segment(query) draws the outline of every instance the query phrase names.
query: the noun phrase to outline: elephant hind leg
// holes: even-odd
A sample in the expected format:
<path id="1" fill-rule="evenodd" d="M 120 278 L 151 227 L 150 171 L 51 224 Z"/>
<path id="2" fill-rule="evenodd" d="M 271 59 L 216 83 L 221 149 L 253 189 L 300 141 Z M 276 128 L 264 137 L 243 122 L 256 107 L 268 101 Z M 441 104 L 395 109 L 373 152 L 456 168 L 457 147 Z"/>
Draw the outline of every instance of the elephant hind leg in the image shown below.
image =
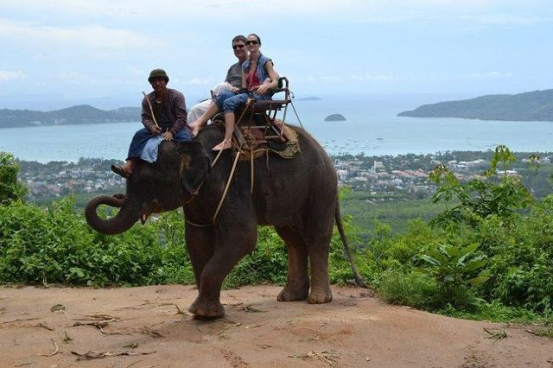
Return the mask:
<path id="1" fill-rule="evenodd" d="M 277 298 L 278 301 L 293 301 L 304 300 L 308 297 L 310 284 L 307 268 L 308 253 L 307 248 L 299 232 L 287 227 L 276 228 L 277 233 L 286 243 L 288 250 L 288 272 L 286 284 L 284 288 L 279 294 Z"/>
<path id="2" fill-rule="evenodd" d="M 317 245 L 317 247 L 310 247 L 309 255 L 311 268 L 311 290 L 307 301 L 311 304 L 319 304 L 331 302 L 333 298 L 330 286 L 328 266 L 328 245 L 325 249 L 322 245 Z"/>
<path id="3" fill-rule="evenodd" d="M 332 235 L 333 220 L 325 227 L 323 222 L 311 222 L 309 228 L 303 233 L 303 237 L 307 246 L 310 264 L 311 282 L 311 290 L 307 302 L 313 304 L 320 304 L 332 301 L 332 295 L 329 278 L 329 257 L 330 243 Z"/>

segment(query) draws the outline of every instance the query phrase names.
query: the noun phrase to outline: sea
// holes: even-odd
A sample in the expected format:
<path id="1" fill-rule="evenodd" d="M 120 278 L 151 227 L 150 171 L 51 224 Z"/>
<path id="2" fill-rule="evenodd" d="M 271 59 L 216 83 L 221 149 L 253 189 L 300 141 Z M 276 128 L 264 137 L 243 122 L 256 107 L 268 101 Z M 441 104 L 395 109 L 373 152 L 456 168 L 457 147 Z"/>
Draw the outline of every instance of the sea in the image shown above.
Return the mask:
<path id="1" fill-rule="evenodd" d="M 325 95 L 316 100 L 296 98 L 286 112 L 286 123 L 301 125 L 316 138 L 329 154 L 338 155 L 347 153 L 374 156 L 408 154 L 430 154 L 449 151 L 483 151 L 492 150 L 498 145 L 507 145 L 513 152 L 553 152 L 553 122 L 482 121 L 451 118 L 413 118 L 396 116 L 399 112 L 413 109 L 422 104 L 441 101 L 426 101 L 422 98 L 366 96 Z M 143 126 L 138 121 L 129 123 L 112 123 L 83 125 L 43 126 L 0 129 L 0 151 L 9 152 L 21 160 L 44 162 L 65 161 L 76 162 L 81 158 L 125 159 L 133 133 Z M 342 114 L 346 121 L 324 121 L 330 114 Z M 278 116 L 283 117 L 283 112 Z"/>

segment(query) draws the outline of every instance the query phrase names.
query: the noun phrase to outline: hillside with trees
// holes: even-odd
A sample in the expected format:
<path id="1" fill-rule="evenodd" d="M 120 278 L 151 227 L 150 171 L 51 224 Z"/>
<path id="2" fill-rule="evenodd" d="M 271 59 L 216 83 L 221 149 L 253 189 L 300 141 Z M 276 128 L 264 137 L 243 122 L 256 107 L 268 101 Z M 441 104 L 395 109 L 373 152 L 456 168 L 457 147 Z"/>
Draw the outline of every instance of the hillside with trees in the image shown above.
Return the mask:
<path id="1" fill-rule="evenodd" d="M 65 125 L 95 124 L 100 123 L 131 122 L 136 122 L 141 120 L 141 109 L 134 107 L 127 107 L 106 111 L 98 109 L 89 105 L 79 105 L 59 110 L 46 112 L 29 110 L 20 110 L 0 109 L 0 128 L 12 128 L 36 126 Z"/>
<path id="2" fill-rule="evenodd" d="M 433 104 L 423 105 L 411 111 L 405 111 L 398 114 L 398 116 L 415 117 L 439 117 L 473 119 L 488 120 L 519 121 L 553 121 L 553 89 L 548 90 L 529 92 L 512 95 L 488 95 L 466 100 L 441 102 Z"/>

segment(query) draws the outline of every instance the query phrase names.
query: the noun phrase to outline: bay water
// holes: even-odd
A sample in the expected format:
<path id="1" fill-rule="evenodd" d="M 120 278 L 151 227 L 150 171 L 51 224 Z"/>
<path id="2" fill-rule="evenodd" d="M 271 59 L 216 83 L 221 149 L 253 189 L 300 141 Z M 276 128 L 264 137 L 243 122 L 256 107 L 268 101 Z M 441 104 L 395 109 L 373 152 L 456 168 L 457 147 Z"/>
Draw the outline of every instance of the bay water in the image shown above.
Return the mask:
<path id="1" fill-rule="evenodd" d="M 327 95 L 318 100 L 294 100 L 294 105 L 304 128 L 314 136 L 330 154 L 350 153 L 357 154 L 362 152 L 366 155 L 394 155 L 411 153 L 422 154 L 459 150 L 476 151 L 493 150 L 498 144 L 506 144 L 512 151 L 527 152 L 544 152 L 553 151 L 553 122 L 521 122 L 468 120 L 452 118 L 420 118 L 398 117 L 397 113 L 415 108 L 426 101 L 414 98 L 401 98 L 370 96 L 335 96 Z M 56 126 L 44 126 L 0 129 L 0 151 L 10 152 L 19 159 L 45 163 L 51 161 L 77 161 L 81 158 L 125 159 L 129 144 L 135 131 L 143 127 L 136 117 L 138 122 Z M 286 118 L 287 123 L 300 124 L 290 105 Z M 342 114 L 347 121 L 323 121 L 330 114 Z"/>

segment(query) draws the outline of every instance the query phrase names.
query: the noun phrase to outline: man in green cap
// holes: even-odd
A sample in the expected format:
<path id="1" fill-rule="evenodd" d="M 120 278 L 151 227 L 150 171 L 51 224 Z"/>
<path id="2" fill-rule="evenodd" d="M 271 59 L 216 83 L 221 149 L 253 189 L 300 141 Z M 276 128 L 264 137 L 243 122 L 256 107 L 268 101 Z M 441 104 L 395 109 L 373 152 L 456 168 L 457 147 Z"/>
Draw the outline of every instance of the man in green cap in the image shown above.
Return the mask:
<path id="1" fill-rule="evenodd" d="M 148 80 L 154 91 L 144 97 L 142 104 L 142 122 L 145 128 L 140 129 L 133 137 L 125 164 L 121 166 L 112 165 L 111 170 L 125 178 L 129 178 L 133 171 L 134 167 L 149 139 L 161 134 L 161 137 L 165 140 L 171 140 L 184 141 L 191 140 L 190 130 L 187 124 L 187 115 L 184 95 L 180 92 L 174 89 L 167 88 L 169 78 L 163 69 L 153 69 L 150 74 Z"/>

